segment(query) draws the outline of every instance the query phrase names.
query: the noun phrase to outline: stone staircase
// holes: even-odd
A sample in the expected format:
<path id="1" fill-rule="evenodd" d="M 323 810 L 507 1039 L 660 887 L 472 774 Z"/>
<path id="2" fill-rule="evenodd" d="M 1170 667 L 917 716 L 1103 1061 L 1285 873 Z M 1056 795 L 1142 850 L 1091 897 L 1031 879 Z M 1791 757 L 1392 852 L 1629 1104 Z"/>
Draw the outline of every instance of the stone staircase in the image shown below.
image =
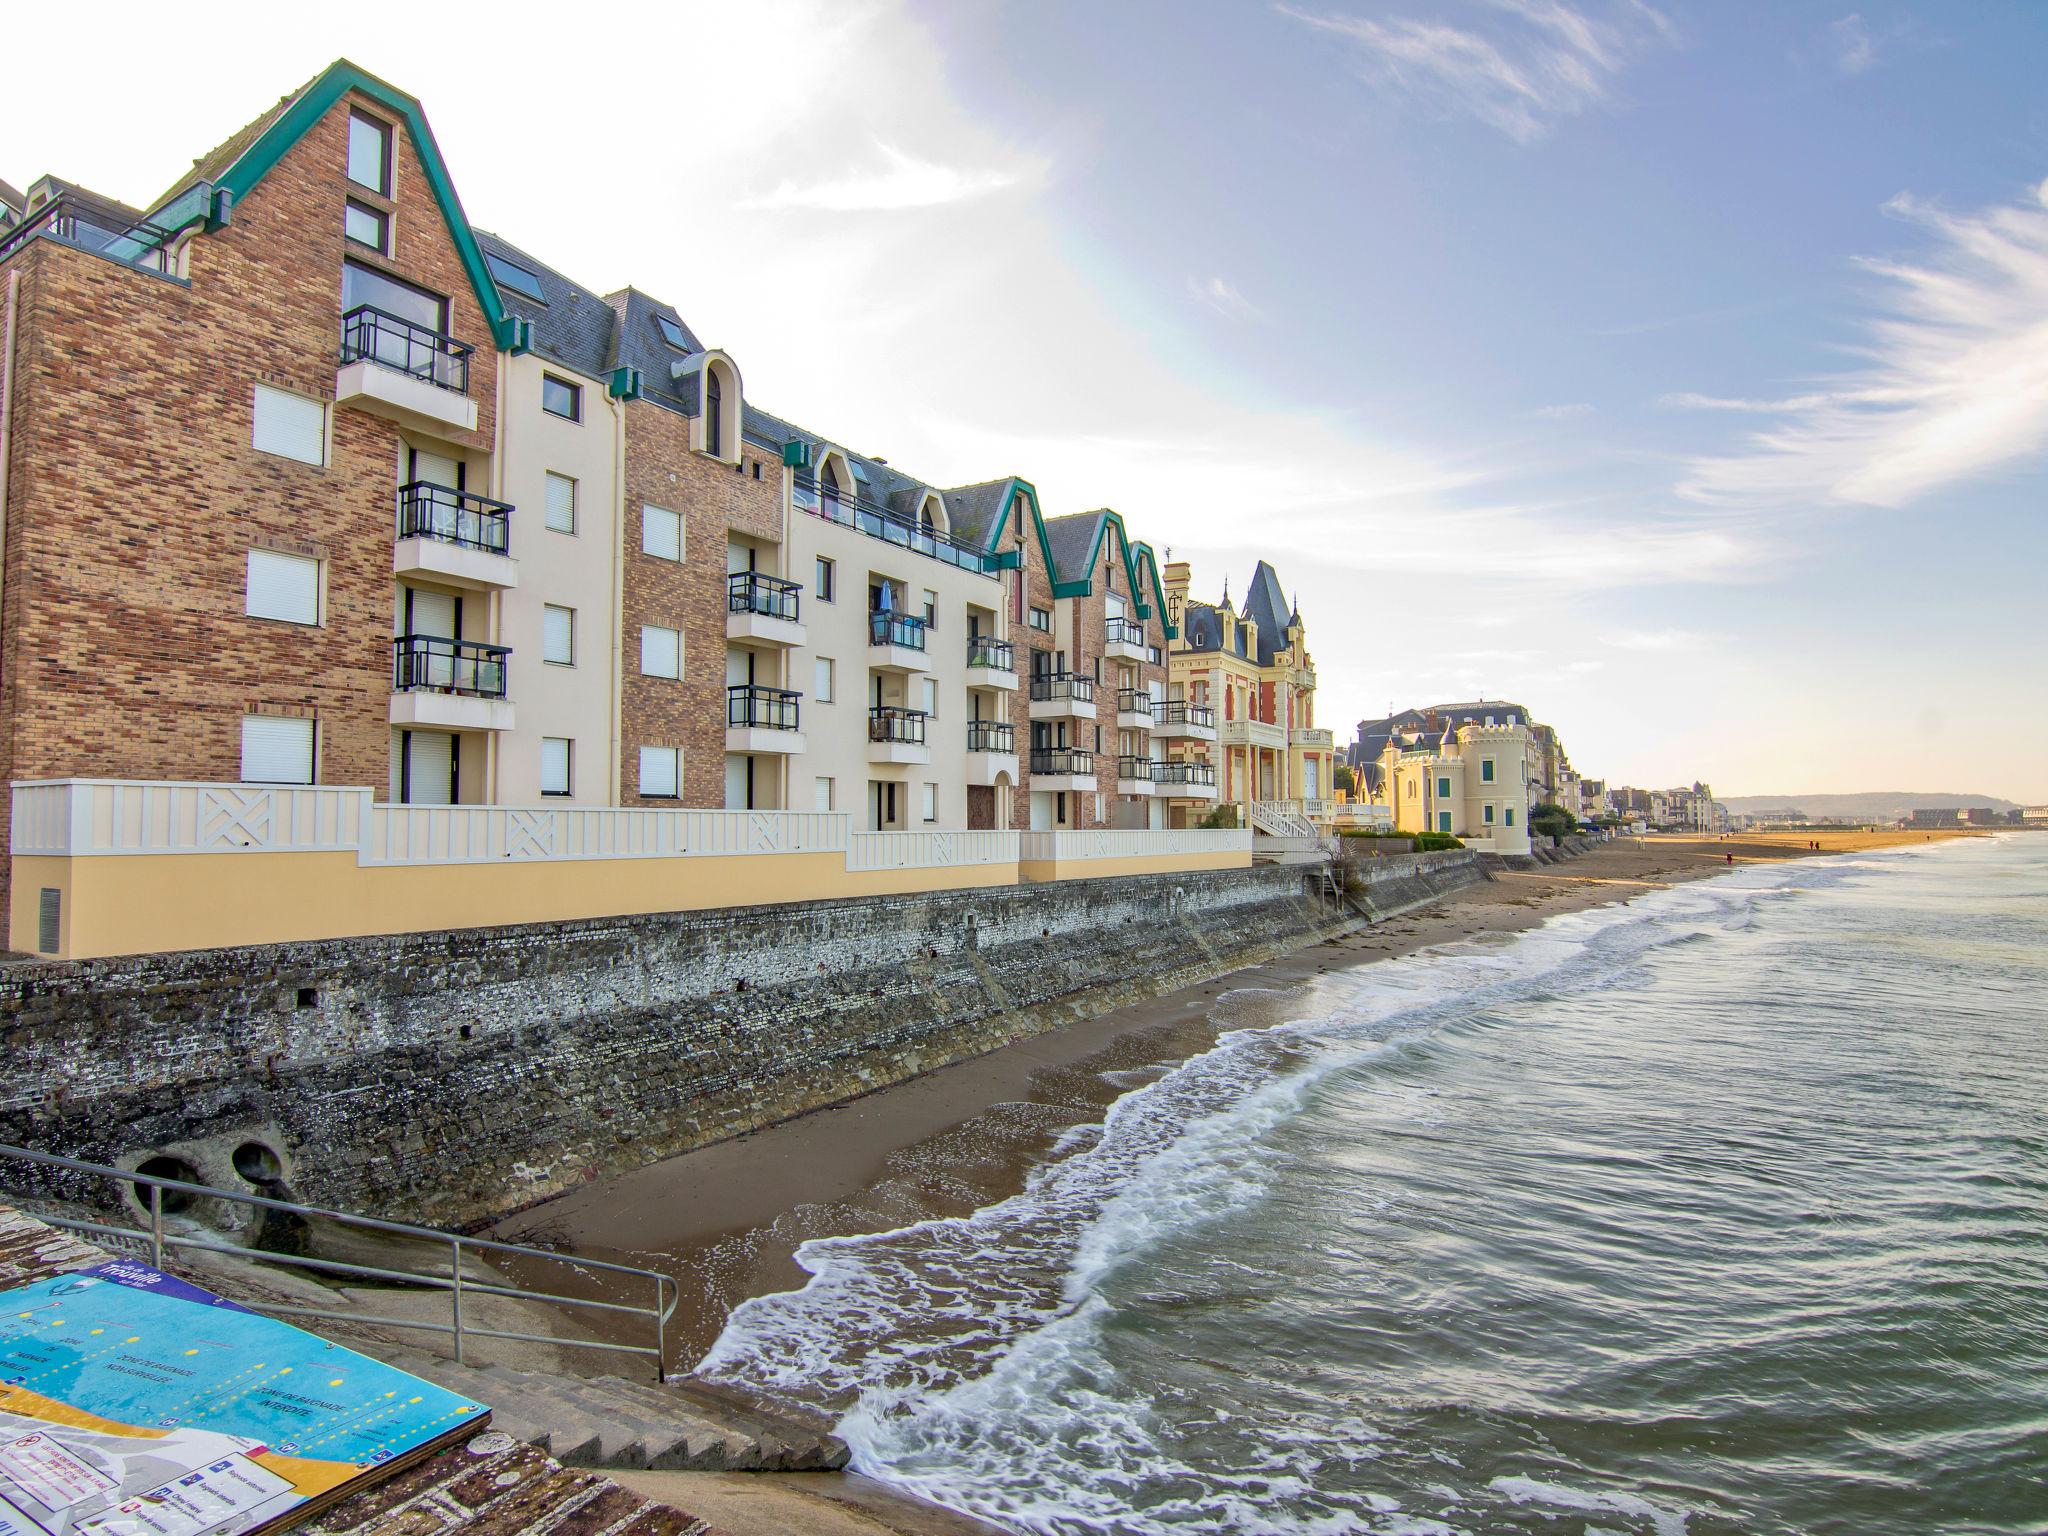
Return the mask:
<path id="1" fill-rule="evenodd" d="M 1254 830 L 1272 837 L 1290 839 L 1314 839 L 1318 837 L 1317 829 L 1303 814 L 1284 802 L 1264 802 L 1254 801 L 1249 804 L 1249 819 Z"/>
<path id="2" fill-rule="evenodd" d="M 838 1470 L 848 1463 L 847 1447 L 825 1429 L 759 1413 L 730 1395 L 692 1379 L 657 1385 L 608 1376 L 586 1378 L 524 1372 L 498 1365 L 466 1366 L 432 1355 L 383 1351 L 386 1362 L 492 1405 L 493 1427 L 534 1445 L 567 1466 L 618 1470 L 796 1472 Z"/>

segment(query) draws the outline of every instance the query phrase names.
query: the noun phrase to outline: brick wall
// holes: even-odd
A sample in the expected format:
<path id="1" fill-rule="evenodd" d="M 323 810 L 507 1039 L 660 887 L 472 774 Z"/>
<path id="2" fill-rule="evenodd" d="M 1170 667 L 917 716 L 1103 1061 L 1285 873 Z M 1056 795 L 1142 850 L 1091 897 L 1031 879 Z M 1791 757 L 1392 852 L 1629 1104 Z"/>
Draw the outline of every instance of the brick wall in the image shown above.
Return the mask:
<path id="1" fill-rule="evenodd" d="M 336 375 L 345 198 L 364 195 L 344 178 L 348 102 L 338 103 L 235 208 L 230 226 L 192 241 L 189 287 L 39 239 L 5 266 L 28 272 L 19 334 L 8 494 L 4 637 L 7 771 L 14 778 L 74 775 L 231 780 L 239 775 L 240 717 L 257 709 L 315 716 L 321 781 L 383 786 L 388 770 L 397 425 L 354 409 L 331 409 L 329 463 L 317 467 L 256 452 L 251 445 L 253 386 L 260 381 L 331 402 Z M 449 439 L 488 452 L 495 414 L 492 338 L 407 135 L 393 132 L 393 258 L 368 262 L 451 298 L 451 332 L 479 348 L 469 380 L 480 427 Z M 244 617 L 246 553 L 256 546 L 316 555 L 326 561 L 324 623 L 314 628 Z"/>
<path id="2" fill-rule="evenodd" d="M 683 748 L 682 804 L 715 809 L 724 805 L 726 550 L 729 532 L 773 543 L 782 537 L 782 465 L 745 443 L 739 469 L 690 449 L 691 418 L 645 399 L 627 406 L 622 611 L 621 804 L 636 805 L 674 803 L 648 800 L 638 793 L 638 750 L 643 744 Z M 683 637 L 682 679 L 645 678 L 640 672 L 640 631 L 644 624 L 681 629 Z M 683 514 L 686 557 L 679 563 L 643 554 L 642 515 L 647 503 Z"/>

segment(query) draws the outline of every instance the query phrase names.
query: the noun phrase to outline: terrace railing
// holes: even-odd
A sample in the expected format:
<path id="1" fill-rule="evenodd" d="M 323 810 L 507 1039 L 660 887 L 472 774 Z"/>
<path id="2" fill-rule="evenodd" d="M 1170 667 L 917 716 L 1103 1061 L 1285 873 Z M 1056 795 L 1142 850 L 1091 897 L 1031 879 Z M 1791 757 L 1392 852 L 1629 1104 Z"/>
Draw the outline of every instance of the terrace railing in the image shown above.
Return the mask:
<path id="1" fill-rule="evenodd" d="M 342 316 L 339 361 L 344 366 L 357 361 L 371 361 L 457 393 L 467 394 L 472 347 L 449 336 L 369 305 L 359 305 Z"/>
<path id="2" fill-rule="evenodd" d="M 972 752 L 1015 754 L 1015 729 L 1011 723 L 987 720 L 969 720 L 967 724 L 967 751 Z"/>
<path id="3" fill-rule="evenodd" d="M 890 645 L 921 651 L 927 648 L 927 624 L 921 617 L 892 611 L 875 611 L 870 613 L 871 645 Z"/>
<path id="4" fill-rule="evenodd" d="M 727 574 L 728 612 L 733 613 L 749 613 L 795 622 L 799 614 L 800 586 L 795 582 L 753 571 L 739 571 Z"/>
<path id="5" fill-rule="evenodd" d="M 410 635 L 394 638 L 394 690 L 398 692 L 439 692 L 487 698 L 503 698 L 506 693 L 506 658 L 510 653 L 510 647 L 424 635 Z"/>
<path id="6" fill-rule="evenodd" d="M 1029 698 L 1035 701 L 1050 701 L 1070 699 L 1076 702 L 1093 702 L 1095 685 L 1093 679 L 1070 672 L 1035 673 L 1030 679 Z"/>
<path id="7" fill-rule="evenodd" d="M 421 537 L 497 555 L 508 554 L 510 504 L 431 482 L 415 481 L 402 486 L 398 493 L 398 538 Z"/>
<path id="8" fill-rule="evenodd" d="M 926 745 L 926 727 L 929 716 L 925 712 L 895 706 L 875 706 L 869 712 L 869 742 L 874 743 L 893 743 L 913 745 Z"/>
<path id="9" fill-rule="evenodd" d="M 794 691 L 755 685 L 742 684 L 728 686 L 728 728 L 757 728 L 788 731 L 799 730 L 799 708 L 801 695 Z"/>
<path id="10" fill-rule="evenodd" d="M 973 635 L 967 639 L 967 665 L 970 669 L 979 668 L 1014 671 L 1014 649 L 1011 642 L 984 635 Z"/>

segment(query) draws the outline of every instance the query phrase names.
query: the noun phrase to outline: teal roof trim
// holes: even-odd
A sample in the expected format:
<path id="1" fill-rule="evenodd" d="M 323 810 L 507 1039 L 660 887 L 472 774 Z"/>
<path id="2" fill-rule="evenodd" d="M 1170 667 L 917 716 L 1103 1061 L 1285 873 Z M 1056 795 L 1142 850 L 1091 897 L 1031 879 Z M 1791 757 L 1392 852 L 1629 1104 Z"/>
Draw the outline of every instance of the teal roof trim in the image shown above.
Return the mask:
<path id="1" fill-rule="evenodd" d="M 1101 546 L 1112 524 L 1116 527 L 1128 582 L 1134 598 L 1138 598 L 1142 591 L 1141 570 L 1149 572 L 1155 602 L 1152 611 L 1160 615 L 1166 639 L 1177 638 L 1177 628 L 1165 622 L 1166 607 L 1161 583 L 1152 551 L 1148 545 L 1131 541 L 1120 514 L 1113 509 L 1105 509 L 1102 523 L 1086 567 L 1091 576 L 1101 555 Z M 1054 583 L 1055 595 L 1061 597 L 1086 596 L 1093 590 L 1091 580 L 1085 579 Z"/>
<path id="2" fill-rule="evenodd" d="M 351 91 L 359 92 L 403 121 L 470 281 L 496 346 L 506 342 L 504 307 L 419 102 L 346 60 L 338 60 L 307 86 L 213 185 L 231 191 L 237 201 L 247 196 L 316 123 Z"/>
<path id="3" fill-rule="evenodd" d="M 1044 564 L 1056 596 L 1072 595 L 1057 582 L 1051 549 L 1035 487 L 1021 478 L 1012 477 L 1006 484 L 1001 512 L 991 525 L 984 549 L 991 552 L 997 551 L 1006 528 L 1012 507 L 1021 499 L 1028 501 Z"/>

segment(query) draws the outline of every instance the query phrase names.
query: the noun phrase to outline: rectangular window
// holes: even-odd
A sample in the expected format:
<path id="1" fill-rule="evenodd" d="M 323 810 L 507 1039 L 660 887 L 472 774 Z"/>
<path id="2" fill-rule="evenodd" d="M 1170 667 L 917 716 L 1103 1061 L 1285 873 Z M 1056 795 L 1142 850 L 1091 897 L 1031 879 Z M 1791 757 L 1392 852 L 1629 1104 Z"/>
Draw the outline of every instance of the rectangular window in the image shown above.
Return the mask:
<path id="1" fill-rule="evenodd" d="M 672 747 L 641 746 L 638 753 L 638 777 L 639 795 L 648 798 L 676 798 L 679 793 L 679 749 Z"/>
<path id="2" fill-rule="evenodd" d="M 817 597 L 822 601 L 831 602 L 834 598 L 835 562 L 825 557 L 818 557 L 816 561 L 815 585 Z"/>
<path id="3" fill-rule="evenodd" d="M 929 716 L 936 716 L 938 699 L 938 682 L 930 677 L 923 679 L 923 711 Z"/>
<path id="4" fill-rule="evenodd" d="M 350 180 L 383 196 L 391 192 L 390 161 L 391 130 L 387 124 L 352 111 L 350 115 L 347 157 L 347 175 Z"/>
<path id="5" fill-rule="evenodd" d="M 554 605 L 544 605 L 543 660 L 548 663 L 566 666 L 575 665 L 575 612 L 572 608 Z"/>
<path id="6" fill-rule="evenodd" d="M 1437 797 L 1446 799 L 1451 796 L 1451 780 L 1447 777 L 1439 777 L 1437 784 Z"/>
<path id="7" fill-rule="evenodd" d="M 572 791 L 572 773 L 573 745 L 570 739 L 543 737 L 541 744 L 541 793 L 545 796 L 569 796 Z"/>
<path id="8" fill-rule="evenodd" d="M 1439 831 L 1448 834 L 1452 829 L 1452 814 L 1448 811 L 1439 811 Z"/>
<path id="9" fill-rule="evenodd" d="M 937 818 L 937 806 L 936 783 L 924 783 L 922 787 L 922 802 L 923 820 L 928 823 L 936 822 Z"/>
<path id="10" fill-rule="evenodd" d="M 1032 629 L 1050 633 L 1052 625 L 1052 615 L 1050 610 L 1033 605 L 1030 609 L 1029 623 Z"/>
<path id="11" fill-rule="evenodd" d="M 1495 819 L 1495 806 L 1489 803 L 1483 807 L 1483 820 L 1485 824 L 1490 825 L 1494 823 Z"/>
<path id="12" fill-rule="evenodd" d="M 240 780 L 246 783 L 308 784 L 314 783 L 314 723 L 313 719 L 269 716 L 244 716 L 241 727 Z"/>
<path id="13" fill-rule="evenodd" d="M 545 412 L 571 421 L 580 420 L 580 386 L 548 374 L 544 374 L 542 384 L 542 405 Z"/>
<path id="14" fill-rule="evenodd" d="M 923 593 L 924 605 L 923 610 L 926 623 L 928 627 L 936 626 L 938 597 L 935 591 L 927 589 Z"/>
<path id="15" fill-rule="evenodd" d="M 569 534 L 577 532 L 577 480 L 548 470 L 545 474 L 545 524 L 549 530 Z"/>
<path id="16" fill-rule="evenodd" d="M 681 642 L 679 631 L 673 628 L 644 625 L 641 629 L 641 653 L 640 668 L 642 675 L 666 678 L 679 678 Z"/>
<path id="17" fill-rule="evenodd" d="M 821 812 L 831 812 L 834 808 L 834 779 L 827 777 L 819 777 L 814 780 L 814 810 Z"/>
<path id="18" fill-rule="evenodd" d="M 325 408 L 322 402 L 258 383 L 254 388 L 252 444 L 257 450 L 319 466 L 325 462 Z"/>
<path id="19" fill-rule="evenodd" d="M 351 200 L 345 204 L 344 219 L 344 234 L 349 241 L 368 247 L 380 253 L 388 251 L 388 214 Z"/>
<path id="20" fill-rule="evenodd" d="M 643 511 L 642 546 L 644 554 L 671 561 L 681 561 L 684 553 L 683 519 L 680 513 L 645 504 Z"/>
<path id="21" fill-rule="evenodd" d="M 1511 806 L 1504 809 L 1504 824 L 1512 827 L 1515 823 L 1515 817 L 1514 808 Z"/>
<path id="22" fill-rule="evenodd" d="M 246 615 L 305 625 L 319 624 L 319 563 L 316 559 L 264 550 L 250 550 L 247 556 L 245 611 Z"/>
<path id="23" fill-rule="evenodd" d="M 1481 782 L 1486 783 L 1492 783 L 1495 779 L 1495 762 L 1492 758 L 1482 759 L 1481 766 Z"/>
<path id="24" fill-rule="evenodd" d="M 690 345 L 679 324 L 668 316 L 656 314 L 653 319 L 666 345 L 686 353 L 690 350 Z"/>
<path id="25" fill-rule="evenodd" d="M 438 334 L 448 332 L 448 302 L 445 297 L 355 261 L 343 261 L 342 312 L 347 314 L 363 304 Z M 389 342 L 378 342 L 378 359 L 403 368 L 410 368 L 419 360 L 409 354 L 407 338 L 394 335 Z M 385 347 L 393 349 L 387 357 Z"/>
<path id="26" fill-rule="evenodd" d="M 546 297 L 537 273 L 495 254 L 486 253 L 485 260 L 492 277 L 501 289 L 508 289 L 538 303 L 546 305 Z"/>
<path id="27" fill-rule="evenodd" d="M 833 698 L 834 670 L 834 662 L 832 658 L 819 657 L 814 660 L 815 671 L 813 697 L 816 702 L 831 702 Z"/>

